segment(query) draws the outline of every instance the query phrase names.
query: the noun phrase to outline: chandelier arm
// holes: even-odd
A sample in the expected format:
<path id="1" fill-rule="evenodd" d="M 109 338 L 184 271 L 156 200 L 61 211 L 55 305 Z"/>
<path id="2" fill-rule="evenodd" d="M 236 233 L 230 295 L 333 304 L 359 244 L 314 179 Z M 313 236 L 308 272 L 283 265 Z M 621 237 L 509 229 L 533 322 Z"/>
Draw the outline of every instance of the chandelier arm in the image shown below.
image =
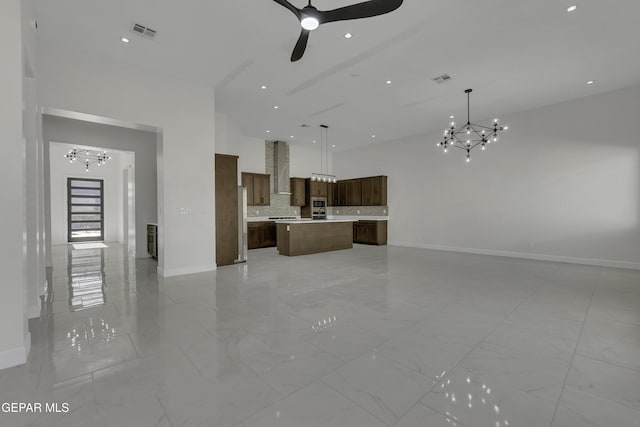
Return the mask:
<path id="1" fill-rule="evenodd" d="M 485 130 L 492 130 L 493 132 L 494 128 L 493 127 L 489 127 L 477 124 L 471 123 L 471 125 L 482 129 Z"/>
<path id="2" fill-rule="evenodd" d="M 463 147 L 459 145 L 453 145 L 453 144 L 450 146 L 461 149 L 466 151 L 466 148 Z"/>
<path id="3" fill-rule="evenodd" d="M 477 141 L 477 142 L 470 147 L 469 146 L 469 151 L 473 150 L 476 147 L 482 143 L 482 141 Z"/>

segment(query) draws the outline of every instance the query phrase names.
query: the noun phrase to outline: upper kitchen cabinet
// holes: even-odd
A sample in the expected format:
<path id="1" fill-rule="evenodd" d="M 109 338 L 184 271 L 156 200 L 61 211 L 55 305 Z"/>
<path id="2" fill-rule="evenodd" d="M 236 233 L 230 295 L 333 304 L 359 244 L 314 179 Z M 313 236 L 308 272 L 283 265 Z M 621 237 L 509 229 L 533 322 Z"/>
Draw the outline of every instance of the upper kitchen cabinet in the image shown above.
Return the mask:
<path id="1" fill-rule="evenodd" d="M 290 178 L 290 189 L 291 193 L 290 204 L 292 206 L 306 206 L 306 197 L 305 178 Z"/>
<path id="2" fill-rule="evenodd" d="M 339 206 L 338 199 L 338 192 L 337 183 L 327 183 L 327 206 Z"/>
<path id="3" fill-rule="evenodd" d="M 377 176 L 375 177 L 361 178 L 361 198 L 362 206 L 387 206 L 387 176 Z"/>
<path id="4" fill-rule="evenodd" d="M 362 206 L 362 183 L 361 179 L 346 180 L 346 206 Z"/>
<path id="5" fill-rule="evenodd" d="M 359 178 L 339 181 L 333 190 L 335 194 L 333 196 L 334 206 L 387 206 L 387 176 L 374 176 L 376 177 Z"/>
<path id="6" fill-rule="evenodd" d="M 307 190 L 309 194 L 309 197 L 328 197 L 328 182 L 322 182 L 309 179 L 306 180 L 307 184 Z"/>
<path id="7" fill-rule="evenodd" d="M 252 173 L 242 172 L 242 185 L 247 188 L 247 206 L 270 206 L 270 174 L 264 174 Z"/>

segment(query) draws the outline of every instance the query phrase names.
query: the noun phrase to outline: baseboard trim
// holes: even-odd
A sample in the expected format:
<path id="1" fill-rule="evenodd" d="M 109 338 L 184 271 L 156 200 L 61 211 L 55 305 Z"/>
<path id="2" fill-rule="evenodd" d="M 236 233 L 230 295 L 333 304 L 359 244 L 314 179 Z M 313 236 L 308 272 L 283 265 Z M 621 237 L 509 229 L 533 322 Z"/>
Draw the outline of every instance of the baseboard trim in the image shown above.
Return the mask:
<path id="1" fill-rule="evenodd" d="M 531 253 L 514 252 L 472 248 L 452 247 L 439 245 L 394 241 L 389 241 L 388 246 L 394 246 L 425 249 L 441 251 L 495 256 L 513 258 L 574 264 L 596 266 L 625 269 L 640 270 L 640 263 L 601 259 L 596 259 Z"/>
<path id="2" fill-rule="evenodd" d="M 28 318 L 31 319 L 39 318 L 40 316 L 41 310 L 41 306 L 39 305 L 34 305 L 28 308 Z"/>
<path id="3" fill-rule="evenodd" d="M 187 267 L 170 269 L 165 269 L 162 267 L 158 266 L 157 269 L 158 274 L 162 277 L 170 277 L 186 275 L 206 272 L 215 271 L 217 268 L 215 264 L 211 264 L 207 265 L 204 265 Z"/>
<path id="4" fill-rule="evenodd" d="M 17 366 L 25 364 L 27 360 L 28 350 L 26 346 L 22 346 L 8 350 L 0 351 L 0 370 Z"/>

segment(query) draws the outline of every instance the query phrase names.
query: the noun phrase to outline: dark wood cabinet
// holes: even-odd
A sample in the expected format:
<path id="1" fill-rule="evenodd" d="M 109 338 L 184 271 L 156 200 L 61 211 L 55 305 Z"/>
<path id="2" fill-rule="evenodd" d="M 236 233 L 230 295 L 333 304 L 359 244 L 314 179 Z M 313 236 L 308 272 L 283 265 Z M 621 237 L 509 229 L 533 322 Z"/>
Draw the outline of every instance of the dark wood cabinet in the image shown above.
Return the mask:
<path id="1" fill-rule="evenodd" d="M 242 172 L 242 185 L 247 188 L 247 206 L 270 206 L 270 174 L 264 174 L 252 173 Z"/>
<path id="2" fill-rule="evenodd" d="M 327 206 L 339 206 L 338 201 L 338 194 L 337 183 L 328 183 L 327 186 Z"/>
<path id="3" fill-rule="evenodd" d="M 362 206 L 362 180 L 358 179 L 347 180 L 346 191 L 346 206 Z"/>
<path id="4" fill-rule="evenodd" d="M 307 186 L 310 197 L 328 197 L 328 182 L 315 181 L 307 178 Z"/>
<path id="5" fill-rule="evenodd" d="M 354 243 L 368 244 L 373 245 L 387 245 L 387 221 L 358 221 L 353 223 L 353 239 Z"/>
<path id="6" fill-rule="evenodd" d="M 237 156 L 215 154 L 215 202 L 216 222 L 215 226 L 216 230 L 216 264 L 219 266 L 232 265 L 238 256 L 238 202 L 237 179 Z"/>
<path id="7" fill-rule="evenodd" d="M 347 206 L 347 182 L 345 181 L 339 181 L 337 184 L 337 202 L 336 206 Z"/>
<path id="8" fill-rule="evenodd" d="M 338 181 L 333 190 L 333 206 L 387 206 L 387 176 L 376 176 L 374 177 L 361 178 Z"/>
<path id="9" fill-rule="evenodd" d="M 275 247 L 277 243 L 276 227 L 276 223 L 272 221 L 262 221 L 258 222 L 247 222 L 248 240 L 248 249 L 264 248 L 269 247 Z"/>
<path id="10" fill-rule="evenodd" d="M 377 176 L 375 177 L 361 178 L 361 200 L 362 206 L 387 206 L 387 176 Z"/>
<path id="11" fill-rule="evenodd" d="M 306 206 L 306 197 L 305 178 L 290 178 L 290 189 L 291 193 L 290 204 L 292 206 Z"/>

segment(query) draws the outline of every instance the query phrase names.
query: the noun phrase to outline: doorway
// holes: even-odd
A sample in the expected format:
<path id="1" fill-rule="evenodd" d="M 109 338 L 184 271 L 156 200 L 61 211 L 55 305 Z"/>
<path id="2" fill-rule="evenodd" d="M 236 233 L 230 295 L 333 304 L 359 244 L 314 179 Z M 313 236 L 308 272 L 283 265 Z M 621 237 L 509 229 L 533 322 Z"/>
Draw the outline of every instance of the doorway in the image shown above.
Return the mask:
<path id="1" fill-rule="evenodd" d="M 104 241 L 104 184 L 102 179 L 67 178 L 68 222 L 68 242 Z"/>

